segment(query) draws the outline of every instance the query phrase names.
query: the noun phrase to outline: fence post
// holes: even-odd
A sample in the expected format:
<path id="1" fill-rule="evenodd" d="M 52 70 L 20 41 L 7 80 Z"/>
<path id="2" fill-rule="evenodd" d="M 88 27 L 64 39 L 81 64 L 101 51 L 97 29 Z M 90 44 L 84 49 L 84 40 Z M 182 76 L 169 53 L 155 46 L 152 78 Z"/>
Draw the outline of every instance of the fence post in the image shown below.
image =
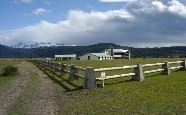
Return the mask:
<path id="1" fill-rule="evenodd" d="M 47 68 L 50 68 L 50 61 L 48 59 L 47 64 Z"/>
<path id="2" fill-rule="evenodd" d="M 43 66 L 43 60 L 41 60 L 40 63 L 41 66 Z"/>
<path id="3" fill-rule="evenodd" d="M 53 62 L 53 71 L 55 71 L 56 63 L 57 62 Z"/>
<path id="4" fill-rule="evenodd" d="M 65 64 L 61 63 L 61 72 L 66 73 L 64 72 L 65 70 L 64 65 Z"/>
<path id="5" fill-rule="evenodd" d="M 54 62 L 52 60 L 51 62 L 51 70 L 53 70 L 54 66 Z"/>
<path id="6" fill-rule="evenodd" d="M 60 63 L 56 63 L 56 71 L 59 71 L 60 70 L 60 66 L 61 64 Z"/>
<path id="7" fill-rule="evenodd" d="M 53 62 L 53 71 L 56 71 L 56 62 Z"/>
<path id="8" fill-rule="evenodd" d="M 46 66 L 46 61 L 45 62 L 44 60 L 43 65 Z"/>
<path id="9" fill-rule="evenodd" d="M 181 67 L 182 66 L 184 67 L 181 69 L 186 70 L 186 60 L 182 60 L 184 61 L 181 63 Z"/>
<path id="10" fill-rule="evenodd" d="M 52 69 L 53 67 L 52 61 L 50 61 L 49 64 L 49 69 Z"/>
<path id="11" fill-rule="evenodd" d="M 71 65 L 70 67 L 69 80 L 72 81 L 79 79 L 78 78 L 75 74 L 76 73 L 78 73 L 78 71 L 75 67 L 75 65 Z"/>
<path id="12" fill-rule="evenodd" d="M 63 75 L 63 65 L 64 64 L 60 63 L 60 70 L 59 70 L 61 75 Z"/>
<path id="13" fill-rule="evenodd" d="M 96 74 L 94 73 L 97 73 L 93 70 L 95 69 L 91 67 L 87 67 L 85 71 L 84 85 L 84 88 L 88 89 L 92 88 L 96 88 L 97 87 L 96 82 Z"/>
<path id="14" fill-rule="evenodd" d="M 132 76 L 132 80 L 139 81 L 143 81 L 144 80 L 144 76 L 143 69 L 141 64 L 139 64 L 138 63 L 137 68 L 134 69 L 134 71 L 136 75 L 134 76 Z"/>
<path id="15" fill-rule="evenodd" d="M 170 74 L 170 67 L 168 62 L 165 62 L 164 66 L 163 64 L 162 67 L 164 69 L 163 74 L 168 75 Z"/>

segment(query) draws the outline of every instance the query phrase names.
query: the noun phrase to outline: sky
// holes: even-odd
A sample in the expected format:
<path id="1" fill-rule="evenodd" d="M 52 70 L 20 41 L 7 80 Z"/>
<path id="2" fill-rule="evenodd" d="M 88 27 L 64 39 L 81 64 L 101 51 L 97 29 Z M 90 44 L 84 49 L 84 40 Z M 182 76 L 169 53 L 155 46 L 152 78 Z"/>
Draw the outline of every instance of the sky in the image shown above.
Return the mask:
<path id="1" fill-rule="evenodd" d="M 98 43 L 113 43 L 125 46 L 142 47 L 151 47 L 174 46 L 186 46 L 186 0 L 1 0 L 0 7 L 0 44 L 11 46 L 19 42 L 43 42 L 62 43 L 70 45 L 88 45 Z"/>

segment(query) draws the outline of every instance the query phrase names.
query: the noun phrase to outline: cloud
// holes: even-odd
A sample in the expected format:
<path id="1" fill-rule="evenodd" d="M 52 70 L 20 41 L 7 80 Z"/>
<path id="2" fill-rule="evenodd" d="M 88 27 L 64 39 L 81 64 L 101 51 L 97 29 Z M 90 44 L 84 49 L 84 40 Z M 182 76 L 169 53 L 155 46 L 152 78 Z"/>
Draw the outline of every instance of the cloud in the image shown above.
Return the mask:
<path id="1" fill-rule="evenodd" d="M 33 2 L 33 0 L 14 0 L 14 3 L 21 3 L 19 2 L 23 3 L 27 3 L 28 4 Z"/>
<path id="2" fill-rule="evenodd" d="M 49 12 L 50 11 L 43 8 L 38 8 L 34 10 L 31 12 L 37 16 L 40 15 L 43 15 Z"/>
<path id="3" fill-rule="evenodd" d="M 31 3 L 33 1 L 31 0 L 19 0 L 22 2 L 27 3 Z"/>
<path id="4" fill-rule="evenodd" d="M 133 2 L 138 0 L 98 0 L 101 2 Z"/>
<path id="5" fill-rule="evenodd" d="M 38 1 L 41 2 L 46 5 L 50 5 L 51 1 L 52 0 L 14 0 L 14 3 L 24 3 L 29 4 L 37 1 L 38 3 Z"/>
<path id="6" fill-rule="evenodd" d="M 138 47 L 168 46 L 171 45 L 186 45 L 186 6 L 182 3 L 176 0 L 170 1 L 154 1 L 148 2 L 140 1 L 134 2 L 130 4 L 125 8 L 116 10 L 111 10 L 103 12 L 99 11 L 95 11 L 87 12 L 79 10 L 73 10 L 69 11 L 68 16 L 66 20 L 62 20 L 56 23 L 46 21 L 42 21 L 39 23 L 31 26 L 27 26 L 23 28 L 19 28 L 14 30 L 0 30 L 0 42 L 9 45 L 14 44 L 19 41 L 30 42 L 55 42 L 69 44 L 85 45 L 103 42 L 111 42 L 116 43 L 122 45 L 126 45 Z"/>

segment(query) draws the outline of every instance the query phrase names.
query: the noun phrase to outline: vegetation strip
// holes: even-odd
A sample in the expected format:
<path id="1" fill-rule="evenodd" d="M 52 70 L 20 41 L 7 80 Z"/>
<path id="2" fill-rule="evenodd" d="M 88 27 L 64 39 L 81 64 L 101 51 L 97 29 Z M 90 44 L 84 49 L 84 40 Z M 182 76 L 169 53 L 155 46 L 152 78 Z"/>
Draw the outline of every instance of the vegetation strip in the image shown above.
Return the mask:
<path id="1" fill-rule="evenodd" d="M 104 80 L 117 78 L 121 77 L 125 77 L 132 76 L 132 80 L 139 81 L 143 81 L 144 79 L 144 74 L 147 74 L 161 72 L 164 74 L 169 75 L 171 70 L 179 69 L 186 70 L 186 60 L 183 61 L 169 62 L 150 64 L 140 64 L 129 66 L 116 67 L 106 68 L 102 68 L 96 69 L 93 67 L 86 67 L 84 78 L 84 88 L 93 88 L 97 87 L 96 80 L 102 80 L 103 85 L 104 87 Z M 66 66 L 65 69 L 62 67 L 65 66 L 64 64 L 59 63 L 47 60 L 42 60 L 37 63 L 41 65 L 42 66 L 46 66 L 46 67 L 49 71 L 56 70 L 60 72 L 65 71 L 66 70 Z M 69 74 L 69 79 L 70 81 L 75 80 L 78 78 L 83 78 L 83 76 L 79 74 L 78 75 L 78 70 L 76 65 L 72 64 L 70 67 Z M 106 71 L 121 70 L 123 69 L 134 69 L 133 72 L 134 73 L 118 74 L 110 76 L 105 74 Z M 153 67 L 156 66 L 162 66 L 161 69 L 154 69 L 143 71 L 144 67 Z M 96 72 L 101 72 L 101 77 L 100 75 L 97 79 L 96 76 Z M 179 66 L 173 67 L 171 67 L 169 66 L 173 64 L 180 64 Z M 81 68 L 83 68 L 82 66 Z M 50 69 L 48 69 L 49 67 Z"/>

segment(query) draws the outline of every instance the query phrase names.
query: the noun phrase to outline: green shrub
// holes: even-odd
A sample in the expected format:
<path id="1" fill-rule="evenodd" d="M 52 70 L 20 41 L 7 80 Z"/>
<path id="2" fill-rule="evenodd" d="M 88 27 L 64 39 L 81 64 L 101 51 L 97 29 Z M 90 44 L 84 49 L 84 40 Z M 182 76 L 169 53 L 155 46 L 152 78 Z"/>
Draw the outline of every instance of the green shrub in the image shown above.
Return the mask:
<path id="1" fill-rule="evenodd" d="M 18 68 L 16 67 L 11 66 L 7 66 L 3 68 L 4 70 L 3 74 L 1 75 L 5 76 L 9 76 L 16 75 L 18 72 Z"/>

